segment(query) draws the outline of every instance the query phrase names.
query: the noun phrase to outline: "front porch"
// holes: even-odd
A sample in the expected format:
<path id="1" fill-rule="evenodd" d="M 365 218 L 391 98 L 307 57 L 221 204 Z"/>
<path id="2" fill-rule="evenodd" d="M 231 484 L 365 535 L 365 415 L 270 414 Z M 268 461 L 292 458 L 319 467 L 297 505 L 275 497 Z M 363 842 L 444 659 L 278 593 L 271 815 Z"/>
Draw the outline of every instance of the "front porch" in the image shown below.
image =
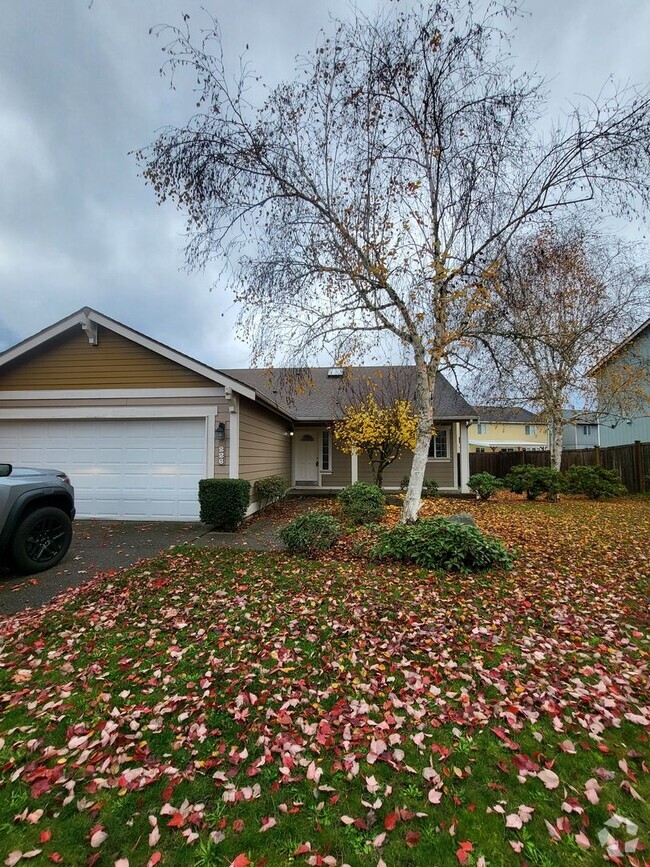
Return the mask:
<path id="1" fill-rule="evenodd" d="M 369 483 L 373 481 L 372 469 L 363 454 L 346 454 L 337 447 L 331 424 L 306 425 L 295 426 L 292 438 L 292 467 L 291 480 L 292 488 L 300 495 L 333 496 L 341 489 L 358 481 Z M 468 421 L 453 419 L 438 420 L 431 442 L 425 478 L 437 482 L 440 494 L 447 496 L 470 495 L 467 483 L 470 474 L 469 461 Z M 412 453 L 406 452 L 384 470 L 382 487 L 387 491 L 399 491 L 404 477 L 410 474 Z"/>

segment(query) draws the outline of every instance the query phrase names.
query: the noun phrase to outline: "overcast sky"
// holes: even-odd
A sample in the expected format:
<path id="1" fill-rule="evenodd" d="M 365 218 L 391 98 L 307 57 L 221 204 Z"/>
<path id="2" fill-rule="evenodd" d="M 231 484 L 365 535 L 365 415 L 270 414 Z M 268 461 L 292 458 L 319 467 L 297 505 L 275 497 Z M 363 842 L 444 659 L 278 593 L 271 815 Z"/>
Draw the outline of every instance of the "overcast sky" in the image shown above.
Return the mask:
<path id="1" fill-rule="evenodd" d="M 169 123 L 183 123 L 192 113 L 194 101 L 190 90 L 173 90 L 159 74 L 164 40 L 148 33 L 158 23 L 179 24 L 184 12 L 197 27 L 205 20 L 204 6 L 219 19 L 229 54 L 235 59 L 248 43 L 250 61 L 270 84 L 292 74 L 294 56 L 312 48 L 329 14 L 345 15 L 351 6 L 340 0 L 37 0 L 0 0 L 0 351 L 86 305 L 216 367 L 246 366 L 249 349 L 233 337 L 234 311 L 229 298 L 217 290 L 209 292 L 216 274 L 187 274 L 183 269 L 183 219 L 170 204 L 159 208 L 150 189 L 141 181 L 131 151 L 153 141 L 157 129 Z M 578 94 L 596 95 L 608 76 L 645 86 L 650 80 L 650 2 L 643 0 L 527 0 L 531 17 L 521 22 L 513 48 L 523 68 L 536 69 L 552 80 L 553 112 Z M 372 12 L 376 0 L 358 0 L 359 8 Z M 624 231 L 640 238 L 640 226 L 630 224 Z"/>

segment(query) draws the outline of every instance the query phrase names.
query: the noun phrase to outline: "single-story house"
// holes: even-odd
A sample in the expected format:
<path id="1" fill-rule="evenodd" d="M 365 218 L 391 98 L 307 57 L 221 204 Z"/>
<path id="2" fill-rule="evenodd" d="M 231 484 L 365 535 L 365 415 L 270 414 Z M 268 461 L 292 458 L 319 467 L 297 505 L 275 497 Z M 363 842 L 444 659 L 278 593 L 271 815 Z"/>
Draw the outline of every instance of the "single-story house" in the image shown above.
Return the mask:
<path id="1" fill-rule="evenodd" d="M 513 406 L 474 406 L 477 421 L 469 428 L 469 443 L 471 452 L 490 452 L 532 450 L 543 450 L 549 448 L 548 429 L 546 423 L 540 423 L 537 416 L 525 408 Z"/>
<path id="2" fill-rule="evenodd" d="M 297 488 L 340 488 L 356 480 L 370 480 L 370 470 L 362 455 L 342 454 L 332 434 L 332 423 L 336 418 L 342 371 L 316 367 L 308 372 L 312 384 L 289 393 L 280 386 L 285 370 L 216 370 L 90 308 L 85 307 L 0 354 L 0 459 L 17 465 L 47 466 L 67 470 L 75 487 L 78 517 L 111 519 L 198 520 L 198 479 L 209 477 L 244 478 L 250 481 L 281 473 Z M 436 433 L 431 442 L 429 478 L 436 479 L 442 491 L 465 492 L 469 473 L 468 427 L 475 412 L 441 375 L 435 391 Z M 408 454 L 387 469 L 384 478 L 386 488 L 396 488 L 411 466 Z"/>

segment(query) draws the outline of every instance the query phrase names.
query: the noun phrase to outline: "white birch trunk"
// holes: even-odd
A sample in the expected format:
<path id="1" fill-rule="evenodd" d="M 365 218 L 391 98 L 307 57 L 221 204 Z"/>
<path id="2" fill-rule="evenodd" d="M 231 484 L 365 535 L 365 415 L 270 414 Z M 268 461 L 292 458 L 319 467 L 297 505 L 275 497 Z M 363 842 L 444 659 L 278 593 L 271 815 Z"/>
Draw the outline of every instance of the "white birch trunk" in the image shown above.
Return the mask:
<path id="1" fill-rule="evenodd" d="M 560 472 L 561 466 L 562 455 L 563 449 L 563 430 L 564 418 L 553 417 L 551 420 L 551 435 L 550 450 L 551 466 Z"/>
<path id="2" fill-rule="evenodd" d="M 416 443 L 411 469 L 409 482 L 404 501 L 401 519 L 402 523 L 413 523 L 417 521 L 421 498 L 421 493 L 426 471 L 427 461 L 433 426 L 433 386 L 426 363 L 422 360 L 416 361 L 416 375 L 415 410 L 418 420 Z"/>

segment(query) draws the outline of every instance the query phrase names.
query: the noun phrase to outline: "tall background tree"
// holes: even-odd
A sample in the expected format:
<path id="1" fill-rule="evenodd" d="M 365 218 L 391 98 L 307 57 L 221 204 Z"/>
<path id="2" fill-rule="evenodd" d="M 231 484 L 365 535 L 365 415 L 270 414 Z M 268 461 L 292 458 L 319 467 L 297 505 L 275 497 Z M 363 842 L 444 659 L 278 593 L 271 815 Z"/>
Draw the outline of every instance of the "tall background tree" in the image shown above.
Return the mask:
<path id="1" fill-rule="evenodd" d="M 510 399 L 515 404 L 526 403 L 549 426 L 552 467 L 560 470 L 566 409 L 578 404 L 584 410 L 596 411 L 596 381 L 587 374 L 590 368 L 613 348 L 642 318 L 647 303 L 650 280 L 647 272 L 636 264 L 632 249 L 619 239 L 600 235 L 575 221 L 562 225 L 548 224 L 531 236 L 512 244 L 502 267 L 498 298 L 482 324 L 483 335 L 491 334 L 489 354 L 484 355 L 479 376 L 481 401 Z M 642 383 L 639 368 L 629 372 L 627 368 L 616 371 L 616 388 L 601 389 L 601 411 L 613 411 L 602 403 L 608 393 L 618 406 L 631 406 L 650 383 Z"/>
<path id="2" fill-rule="evenodd" d="M 153 144 L 139 154 L 144 174 L 161 202 L 170 197 L 188 215 L 187 265 L 198 268 L 214 258 L 227 263 L 242 311 L 241 326 L 257 357 L 270 360 L 282 346 L 294 365 L 326 346 L 337 360 L 357 355 L 386 333 L 403 345 L 418 372 L 414 403 L 419 426 L 402 520 L 416 521 L 433 423 L 433 394 L 436 372 L 476 335 L 478 319 L 493 302 L 501 256 L 511 239 L 535 218 L 589 203 L 620 213 L 645 208 L 650 200 L 650 105 L 647 93 L 611 87 L 598 102 L 586 102 L 544 135 L 538 124 L 545 110 L 546 86 L 537 76 L 514 74 L 503 29 L 510 27 L 516 5 L 491 3 L 483 15 L 458 0 L 406 8 L 391 3 L 372 20 L 353 9 L 350 20 L 335 22 L 313 52 L 298 61 L 295 78 L 274 87 L 258 105 L 252 104 L 260 82 L 244 68 L 237 80 L 224 67 L 221 34 L 215 22 L 205 38 L 194 41 L 188 29 L 172 29 L 168 52 L 172 74 L 189 69 L 197 93 L 198 111 L 184 127 L 163 129 Z"/>

